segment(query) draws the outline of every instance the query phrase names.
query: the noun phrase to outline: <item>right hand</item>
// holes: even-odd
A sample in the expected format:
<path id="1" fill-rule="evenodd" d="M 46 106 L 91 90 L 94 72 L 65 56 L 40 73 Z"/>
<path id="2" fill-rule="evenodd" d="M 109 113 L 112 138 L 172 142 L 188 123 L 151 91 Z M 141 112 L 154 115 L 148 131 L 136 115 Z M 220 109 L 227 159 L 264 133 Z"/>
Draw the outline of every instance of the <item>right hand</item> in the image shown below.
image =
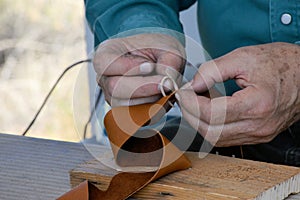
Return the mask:
<path id="1" fill-rule="evenodd" d="M 159 86 L 162 78 L 167 74 L 171 75 L 173 79 L 179 82 L 181 78 L 180 74 L 183 72 L 185 64 L 185 52 L 184 48 L 179 41 L 171 36 L 163 34 L 140 34 L 123 38 L 111 39 L 105 41 L 97 48 L 93 62 L 95 70 L 97 74 L 97 82 L 104 92 L 106 101 L 112 106 L 133 105 L 153 102 L 157 100 L 161 97 L 161 93 Z M 164 89 L 168 89 L 168 82 L 166 82 Z"/>

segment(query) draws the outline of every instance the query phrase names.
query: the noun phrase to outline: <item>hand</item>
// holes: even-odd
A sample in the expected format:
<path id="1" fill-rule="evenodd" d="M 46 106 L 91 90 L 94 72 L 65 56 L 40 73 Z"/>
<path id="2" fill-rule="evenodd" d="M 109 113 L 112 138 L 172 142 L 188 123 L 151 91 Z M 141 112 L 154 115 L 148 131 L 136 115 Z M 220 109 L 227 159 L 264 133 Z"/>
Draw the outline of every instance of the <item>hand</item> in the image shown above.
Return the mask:
<path id="1" fill-rule="evenodd" d="M 171 75 L 175 80 L 180 81 L 180 77 L 179 74 L 183 72 L 185 61 L 185 52 L 183 46 L 174 38 L 170 36 L 162 34 L 141 34 L 123 38 L 111 39 L 104 42 L 98 47 L 93 61 L 95 70 L 97 74 L 97 81 L 104 92 L 107 102 L 113 106 L 141 104 L 155 101 L 161 97 L 161 92 L 158 86 L 162 78 L 167 74 Z M 168 81 L 165 86 L 168 87 Z"/>
<path id="2" fill-rule="evenodd" d="M 266 143 L 270 141 L 282 131 L 287 128 L 293 123 L 300 119 L 300 47 L 296 45 L 287 43 L 272 43 L 268 44 L 240 48 L 222 57 L 203 64 L 194 78 L 191 84 L 192 90 L 180 90 L 180 103 L 185 119 L 211 143 L 216 143 L 216 146 L 230 146 L 248 144 Z M 243 89 L 230 96 L 211 99 L 203 96 L 197 96 L 196 93 L 203 92 L 210 88 L 217 82 L 222 82 L 229 79 L 235 79 L 236 83 Z"/>

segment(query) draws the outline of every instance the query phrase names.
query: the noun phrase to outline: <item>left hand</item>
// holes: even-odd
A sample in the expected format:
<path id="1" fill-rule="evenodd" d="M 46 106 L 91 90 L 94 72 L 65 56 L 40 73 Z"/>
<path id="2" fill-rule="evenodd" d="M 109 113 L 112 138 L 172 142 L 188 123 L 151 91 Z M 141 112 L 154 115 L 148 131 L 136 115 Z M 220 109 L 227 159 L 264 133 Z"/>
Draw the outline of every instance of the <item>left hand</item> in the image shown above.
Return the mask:
<path id="1" fill-rule="evenodd" d="M 134 105 L 154 102 L 161 98 L 161 93 L 159 87 L 158 87 L 162 79 L 168 74 L 180 84 L 182 76 L 180 74 L 184 71 L 185 61 L 185 51 L 183 46 L 177 39 L 172 36 L 164 34 L 148 33 L 119 38 L 109 39 L 99 45 L 95 54 L 93 61 L 94 68 L 97 74 L 97 81 L 102 90 L 106 100 L 113 107 L 117 106 Z M 166 81 L 163 89 L 169 90 L 171 85 Z"/>
<path id="2" fill-rule="evenodd" d="M 210 142 L 218 146 L 231 146 L 249 144 L 265 143 L 270 141 L 293 123 L 300 119 L 300 46 L 287 43 L 271 43 L 262 45 L 243 47 L 235 50 L 224 56 L 201 65 L 199 71 L 195 76 L 191 84 L 192 89 L 183 89 L 179 91 L 180 99 L 180 105 L 185 119 L 202 135 Z M 210 99 L 206 97 L 195 95 L 209 89 L 217 82 L 222 82 L 233 78 L 242 89 L 231 96 L 221 97 Z"/>

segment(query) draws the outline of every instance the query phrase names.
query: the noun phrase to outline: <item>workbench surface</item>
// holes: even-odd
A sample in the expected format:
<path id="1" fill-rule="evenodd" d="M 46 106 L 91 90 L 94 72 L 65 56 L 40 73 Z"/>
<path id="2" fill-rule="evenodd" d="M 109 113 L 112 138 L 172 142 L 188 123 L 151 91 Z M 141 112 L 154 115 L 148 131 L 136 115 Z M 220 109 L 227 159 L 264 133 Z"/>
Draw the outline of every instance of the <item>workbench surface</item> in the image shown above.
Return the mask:
<path id="1" fill-rule="evenodd" d="M 83 144 L 77 143 L 61 142 L 57 141 L 10 135 L 4 134 L 0 134 L 0 178 L 0 200 L 17 200 L 28 199 L 35 200 L 39 199 L 46 200 L 55 199 L 70 189 L 70 184 L 69 171 L 82 163 L 93 159 L 93 157 L 85 147 Z M 300 194 L 288 197 L 287 200 L 293 200 L 300 199 Z M 105 147 L 97 147 L 98 151 L 108 151 Z"/>

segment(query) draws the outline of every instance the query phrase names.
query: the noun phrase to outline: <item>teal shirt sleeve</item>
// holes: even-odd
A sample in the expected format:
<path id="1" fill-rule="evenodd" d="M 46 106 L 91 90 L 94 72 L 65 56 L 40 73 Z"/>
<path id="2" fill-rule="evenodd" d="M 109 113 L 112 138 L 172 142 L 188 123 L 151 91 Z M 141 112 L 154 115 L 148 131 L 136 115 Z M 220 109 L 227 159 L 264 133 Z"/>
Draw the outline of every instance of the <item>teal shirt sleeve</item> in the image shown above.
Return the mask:
<path id="1" fill-rule="evenodd" d="M 85 0 L 86 16 L 91 29 L 94 33 L 95 39 L 95 46 L 96 46 L 103 41 L 122 32 L 136 29 L 137 31 L 129 33 L 131 34 L 135 34 L 143 32 L 159 32 L 169 34 L 166 30 L 170 29 L 181 33 L 183 32 L 181 24 L 179 20 L 179 11 L 186 9 L 193 4 L 197 0 L 187 0 L 183 1 L 179 0 Z"/>

